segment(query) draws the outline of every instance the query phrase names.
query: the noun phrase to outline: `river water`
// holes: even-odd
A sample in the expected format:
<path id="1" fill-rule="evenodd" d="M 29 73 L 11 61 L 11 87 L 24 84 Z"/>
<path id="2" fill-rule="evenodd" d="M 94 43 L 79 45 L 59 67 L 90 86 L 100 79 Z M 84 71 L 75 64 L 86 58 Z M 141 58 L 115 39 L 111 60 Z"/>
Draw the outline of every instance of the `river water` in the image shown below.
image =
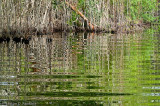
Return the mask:
<path id="1" fill-rule="evenodd" d="M 111 34 L 77 33 L 56 33 L 52 35 L 32 36 L 29 44 L 17 43 L 14 41 L 0 43 L 0 105 L 37 105 L 71 106 L 69 105 L 76 106 L 134 106 L 139 105 L 143 106 L 150 105 L 160 105 L 160 46 L 159 48 L 160 40 L 160 36 L 154 30 L 150 29 L 140 33 L 130 34 L 119 34 L 115 35 Z"/>

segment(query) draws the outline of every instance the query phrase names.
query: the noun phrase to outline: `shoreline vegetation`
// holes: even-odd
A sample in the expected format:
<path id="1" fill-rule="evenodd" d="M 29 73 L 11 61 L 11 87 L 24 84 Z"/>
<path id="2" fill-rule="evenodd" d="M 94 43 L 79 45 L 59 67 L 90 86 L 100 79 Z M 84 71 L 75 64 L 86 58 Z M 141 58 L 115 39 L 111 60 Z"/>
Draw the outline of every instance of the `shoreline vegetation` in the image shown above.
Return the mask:
<path id="1" fill-rule="evenodd" d="M 159 23 L 159 15 L 160 11 L 158 10 L 159 4 L 159 0 L 150 0 L 152 1 L 144 0 L 131 0 L 133 1 L 127 0 L 0 0 L 0 36 L 9 36 L 24 35 L 22 36 L 29 35 L 42 35 L 51 34 L 55 32 L 91 32 L 120 33 L 128 33 L 133 32 L 138 30 L 142 30 L 146 27 L 150 27 L 153 22 Z"/>

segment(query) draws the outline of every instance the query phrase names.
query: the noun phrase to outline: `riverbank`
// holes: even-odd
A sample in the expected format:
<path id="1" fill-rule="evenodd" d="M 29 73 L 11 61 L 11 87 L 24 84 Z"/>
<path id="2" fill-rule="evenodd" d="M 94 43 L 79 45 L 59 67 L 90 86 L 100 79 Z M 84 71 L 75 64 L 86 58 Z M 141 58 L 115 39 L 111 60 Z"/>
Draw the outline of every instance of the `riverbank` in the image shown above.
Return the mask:
<path id="1" fill-rule="evenodd" d="M 117 34 L 131 34 L 139 32 L 143 32 L 143 30 L 148 28 L 151 27 L 151 24 L 135 24 L 129 27 L 127 26 L 119 26 L 113 30 L 98 29 L 94 30 L 81 28 L 77 28 L 74 30 L 67 29 L 67 30 L 58 29 L 57 27 L 57 29 L 53 29 L 51 33 L 51 31 L 47 32 L 46 30 L 42 30 L 45 32 L 40 32 L 38 31 L 34 28 L 28 29 L 28 31 L 26 30 L 19 32 L 18 31 L 20 30 L 11 30 L 11 32 L 6 32 L 4 30 L 0 36 L 0 43 L 5 42 L 10 42 L 11 40 L 17 43 L 21 43 L 20 42 L 25 44 L 29 44 L 29 43 L 33 36 L 38 36 L 49 35 L 47 36 L 53 35 L 57 35 L 57 33 L 86 33 L 90 33 L 97 34 L 95 33 L 100 34 L 100 33 Z M 49 41 L 53 41 L 50 39 L 46 40 Z M 128 28 L 133 28 L 131 29 Z"/>
<path id="2" fill-rule="evenodd" d="M 129 25 L 118 26 L 111 29 L 107 29 L 101 28 L 98 27 L 93 29 L 80 27 L 76 27 L 76 25 L 74 28 L 69 27 L 63 28 L 62 26 L 50 28 L 44 27 L 43 29 L 39 30 L 33 27 L 25 29 L 18 28 L 14 29 L 13 28 L 9 30 L 7 29 L 3 29 L 0 35 L 0 36 L 4 37 L 2 36 L 8 36 L 12 37 L 16 36 L 33 35 L 48 35 L 59 32 L 79 32 L 96 33 L 110 33 L 114 34 L 119 33 L 132 33 L 137 31 L 141 31 L 146 28 L 148 28 L 152 25 L 151 24 L 147 24 L 143 23 L 144 24 L 134 24 L 127 26 Z"/>
<path id="3" fill-rule="evenodd" d="M 50 35 L 56 32 L 83 32 L 106 33 L 110 33 L 114 34 L 119 33 L 132 33 L 136 31 L 143 30 L 147 26 L 151 26 L 143 23 L 149 23 L 154 22 L 157 10 L 152 5 L 156 6 L 156 2 L 150 2 L 149 4 L 143 3 L 134 7 L 134 3 L 129 5 L 122 1 L 112 2 L 110 0 L 104 1 L 100 1 L 90 0 L 86 1 L 82 0 L 73 0 L 63 1 L 55 0 L 57 1 L 47 0 L 41 0 L 37 1 L 33 0 L 28 0 L 24 1 L 0 1 L 0 15 L 0 32 L 1 36 L 13 37 L 17 36 L 36 35 Z M 136 9 L 140 6 L 145 6 L 143 5 L 147 5 L 153 8 L 152 13 L 147 11 L 151 11 L 146 9 L 142 10 Z M 135 9 L 141 12 L 135 13 L 130 11 L 131 9 Z M 134 8 L 130 8 L 131 5 Z"/>

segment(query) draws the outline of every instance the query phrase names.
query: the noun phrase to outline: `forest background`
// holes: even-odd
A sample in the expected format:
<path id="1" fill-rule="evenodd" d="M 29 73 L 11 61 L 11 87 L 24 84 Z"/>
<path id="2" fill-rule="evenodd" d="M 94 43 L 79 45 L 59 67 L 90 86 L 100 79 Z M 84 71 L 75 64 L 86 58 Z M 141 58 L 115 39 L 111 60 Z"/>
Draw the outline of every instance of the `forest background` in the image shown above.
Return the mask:
<path id="1" fill-rule="evenodd" d="M 142 29 L 146 26 L 153 24 L 159 25 L 160 21 L 160 1 L 158 0 L 0 0 L 0 32 L 2 35 L 7 34 L 49 34 L 53 32 L 60 31 L 83 31 L 85 30 L 90 31 L 119 31 L 123 32 Z"/>

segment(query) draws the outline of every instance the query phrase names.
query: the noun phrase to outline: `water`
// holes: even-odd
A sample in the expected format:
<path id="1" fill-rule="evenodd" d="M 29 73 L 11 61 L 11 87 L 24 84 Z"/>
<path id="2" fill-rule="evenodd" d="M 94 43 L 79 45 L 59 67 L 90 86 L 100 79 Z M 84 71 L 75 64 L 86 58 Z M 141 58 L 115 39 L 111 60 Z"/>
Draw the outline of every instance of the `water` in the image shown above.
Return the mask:
<path id="1" fill-rule="evenodd" d="M 154 34 L 152 30 L 147 30 L 142 33 L 130 34 L 126 35 L 122 34 L 115 35 L 109 34 L 77 33 L 59 34 L 39 36 L 33 36 L 29 44 L 17 43 L 11 40 L 9 43 L 0 43 L 0 105 L 55 105 L 61 106 L 65 105 L 82 106 L 133 106 L 138 105 L 142 106 L 151 105 L 159 105 L 160 103 L 160 53 L 160 39 L 158 34 Z"/>

